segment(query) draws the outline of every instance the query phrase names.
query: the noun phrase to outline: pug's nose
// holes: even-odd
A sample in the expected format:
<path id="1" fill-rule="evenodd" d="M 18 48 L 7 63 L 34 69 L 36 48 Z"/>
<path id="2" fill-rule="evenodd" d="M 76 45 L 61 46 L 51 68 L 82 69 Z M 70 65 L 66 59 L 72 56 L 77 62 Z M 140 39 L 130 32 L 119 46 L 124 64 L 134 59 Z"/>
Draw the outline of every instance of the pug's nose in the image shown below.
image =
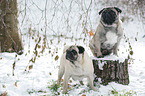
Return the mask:
<path id="1" fill-rule="evenodd" d="M 110 48 L 111 47 L 110 44 L 107 44 L 107 47 Z"/>

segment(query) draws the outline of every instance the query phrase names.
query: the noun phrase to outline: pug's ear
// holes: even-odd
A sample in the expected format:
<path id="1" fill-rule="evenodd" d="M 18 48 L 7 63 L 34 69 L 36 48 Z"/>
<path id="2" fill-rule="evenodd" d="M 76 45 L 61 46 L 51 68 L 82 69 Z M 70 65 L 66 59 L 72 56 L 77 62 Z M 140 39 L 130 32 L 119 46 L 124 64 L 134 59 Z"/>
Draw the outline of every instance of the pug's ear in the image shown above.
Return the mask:
<path id="1" fill-rule="evenodd" d="M 79 54 L 85 53 L 83 52 L 85 51 L 84 47 L 80 46 L 77 46 L 79 50 Z"/>
<path id="2" fill-rule="evenodd" d="M 118 13 L 121 13 L 123 11 L 117 7 L 114 7 L 115 11 L 116 9 Z"/>
<path id="3" fill-rule="evenodd" d="M 99 10 L 99 16 L 105 9 L 104 7 L 100 12 Z"/>

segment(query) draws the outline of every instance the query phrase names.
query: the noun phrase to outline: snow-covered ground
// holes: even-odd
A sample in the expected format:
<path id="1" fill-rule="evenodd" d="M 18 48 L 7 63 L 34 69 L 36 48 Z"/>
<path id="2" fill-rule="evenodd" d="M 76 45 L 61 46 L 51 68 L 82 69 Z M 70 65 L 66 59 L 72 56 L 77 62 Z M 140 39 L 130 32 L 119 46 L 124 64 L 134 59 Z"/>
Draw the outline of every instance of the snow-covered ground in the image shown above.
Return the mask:
<path id="1" fill-rule="evenodd" d="M 91 38 L 87 32 L 85 33 L 82 32 L 84 29 L 83 25 L 85 24 L 84 20 L 88 20 L 86 28 L 89 30 L 95 30 L 98 23 L 99 19 L 98 11 L 103 8 L 99 3 L 97 7 L 93 4 L 97 2 L 93 1 L 87 16 L 90 18 L 86 18 L 86 13 L 84 13 L 89 6 L 90 2 L 81 2 L 77 1 L 73 2 L 73 1 L 65 3 L 56 2 L 59 6 L 55 6 L 56 14 L 51 7 L 54 3 L 52 2 L 48 4 L 51 10 L 46 10 L 51 13 L 46 15 L 51 18 L 46 22 L 53 20 L 52 24 L 48 24 L 46 29 L 47 41 L 46 48 L 42 55 L 41 53 L 42 47 L 37 49 L 38 53 L 35 63 L 32 63 L 30 60 L 35 57 L 35 54 L 33 53 L 35 45 L 38 40 L 38 32 L 42 39 L 40 43 L 41 46 L 43 42 L 44 29 L 44 24 L 36 24 L 40 21 L 34 20 L 37 18 L 41 18 L 41 11 L 40 13 L 33 9 L 37 8 L 39 7 L 37 5 L 33 8 L 31 7 L 32 2 L 27 2 L 28 9 L 31 8 L 32 12 L 36 12 L 35 17 L 32 16 L 34 14 L 29 11 L 22 25 L 20 22 L 20 27 L 23 35 L 22 35 L 24 46 L 24 54 L 16 57 L 16 53 L 0 53 L 0 94 L 5 93 L 9 96 L 35 96 L 42 95 L 53 96 L 58 94 L 62 95 L 62 86 L 58 88 L 57 92 L 51 90 L 54 83 L 56 83 L 58 70 L 59 66 L 59 60 L 61 56 L 64 45 L 68 45 L 77 44 L 84 46 L 91 57 L 93 56 L 88 46 L 89 42 Z M 128 38 L 132 48 L 133 52 L 131 63 L 129 65 L 129 78 L 130 82 L 129 85 L 123 85 L 112 82 L 105 86 L 102 85 L 98 82 L 96 86 L 100 89 L 97 91 L 89 90 L 86 83 L 87 83 L 85 78 L 84 81 L 85 85 L 80 85 L 78 81 L 70 80 L 69 84 L 70 88 L 68 89 L 69 93 L 65 95 L 72 96 L 89 96 L 87 95 L 94 96 L 101 96 L 101 95 L 105 96 L 112 95 L 115 91 L 119 94 L 128 94 L 140 96 L 145 96 L 145 55 L 144 57 L 145 51 L 145 37 L 143 38 L 145 34 L 145 25 L 140 18 L 133 15 L 129 15 L 129 20 L 123 22 L 124 34 Z M 119 47 L 119 58 L 125 58 L 128 56 L 129 50 L 128 52 L 129 47 L 128 42 L 124 42 L 127 40 L 124 36 Z M 41 0 L 44 2 L 34 2 L 38 5 L 45 5 L 45 0 Z M 23 21 L 22 20 L 24 16 L 20 15 L 19 20 Z M 26 0 L 22 0 L 18 6 L 21 5 L 23 10 L 22 2 Z M 36 22 L 31 23 L 29 19 L 32 19 Z M 31 27 L 31 37 L 28 31 Z M 57 16 L 53 18 L 50 17 L 55 14 Z M 42 10 L 45 6 L 39 6 Z M 32 18 L 27 19 L 30 14 Z M 45 21 L 45 18 L 43 17 L 42 21 Z M 109 58 L 114 58 L 114 56 L 110 56 Z M 65 5 L 65 8 L 60 7 Z M 66 9 L 71 8 L 71 11 Z M 66 19 L 71 20 L 66 22 Z M 78 7 L 80 3 L 81 7 Z M 125 15 L 121 15 L 122 17 Z M 32 24 L 30 28 L 30 24 Z M 13 67 L 15 63 L 15 67 Z M 74 38 L 68 38 L 73 37 Z"/>

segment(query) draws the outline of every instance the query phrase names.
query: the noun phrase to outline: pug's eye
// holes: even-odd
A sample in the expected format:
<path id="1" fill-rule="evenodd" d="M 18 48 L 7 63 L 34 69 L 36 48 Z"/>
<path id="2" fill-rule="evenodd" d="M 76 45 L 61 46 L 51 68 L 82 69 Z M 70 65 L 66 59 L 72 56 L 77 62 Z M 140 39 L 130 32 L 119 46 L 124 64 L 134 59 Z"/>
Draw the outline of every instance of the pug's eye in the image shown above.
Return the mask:
<path id="1" fill-rule="evenodd" d="M 77 53 L 73 48 L 72 52 L 75 56 Z"/>

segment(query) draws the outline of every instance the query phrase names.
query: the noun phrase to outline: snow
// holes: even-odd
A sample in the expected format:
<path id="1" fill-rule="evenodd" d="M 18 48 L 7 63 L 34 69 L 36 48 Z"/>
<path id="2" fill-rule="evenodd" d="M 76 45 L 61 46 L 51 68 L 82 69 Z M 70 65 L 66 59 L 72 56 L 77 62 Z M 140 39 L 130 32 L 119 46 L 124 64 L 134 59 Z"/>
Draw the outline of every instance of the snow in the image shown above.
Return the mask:
<path id="1" fill-rule="evenodd" d="M 103 70 L 104 63 L 107 63 L 105 61 L 101 63 L 100 59 L 101 60 L 111 60 L 115 61 L 119 60 L 119 63 L 122 62 L 126 61 L 124 60 L 128 58 L 126 57 L 121 56 L 117 56 L 112 54 L 111 54 L 107 56 L 106 56 L 103 58 L 90 57 L 93 59 L 91 60 L 99 60 L 99 64 L 97 65 L 99 65 L 99 69 L 102 70 Z"/>
<path id="2" fill-rule="evenodd" d="M 40 20 L 41 25 L 35 18 L 41 18 L 41 11 L 37 12 L 37 6 L 31 6 L 32 1 L 29 1 L 27 6 L 29 6 L 29 10 L 32 9 L 30 13 L 28 12 L 23 24 L 20 23 L 20 27 L 23 35 L 22 35 L 24 46 L 24 54 L 18 55 L 15 59 L 16 53 L 0 53 L 0 94 L 6 92 L 7 92 L 8 96 L 36 96 L 41 95 L 39 96 L 46 95 L 50 96 L 56 94 L 56 92 L 52 91 L 49 87 L 55 83 L 56 83 L 60 59 L 64 45 L 69 45 L 76 44 L 84 46 L 87 52 L 93 59 L 97 59 L 93 57 L 88 45 L 91 38 L 86 32 L 85 35 L 81 33 L 84 28 L 81 23 L 83 22 L 85 24 L 83 20 L 86 20 L 85 15 L 82 15 L 80 22 L 78 18 L 81 14 L 85 14 L 84 11 L 89 7 L 90 1 L 85 2 L 81 2 L 77 1 L 77 3 L 72 1 L 72 5 L 71 6 L 67 3 L 71 3 L 69 1 L 64 5 L 60 1 L 56 2 L 51 2 L 48 4 L 50 8 L 54 3 L 59 4 L 59 6 L 55 6 L 55 10 L 59 10 L 55 14 L 53 9 L 47 10 L 51 13 L 46 15 L 51 18 L 48 20 L 53 20 L 52 24 L 47 28 L 47 47 L 43 54 L 39 53 L 39 58 L 37 55 L 35 63 L 33 63 L 29 60 L 36 55 L 33 53 L 36 43 L 34 39 L 30 38 L 28 31 L 30 27 L 29 25 L 31 24 L 32 29 L 39 30 L 35 32 L 32 37 L 37 38 L 37 33 L 38 31 L 43 39 L 44 31 L 44 22 L 43 24 L 44 19 Z M 96 85 L 99 89 L 98 91 L 94 91 L 89 89 L 87 85 L 87 81 L 88 80 L 84 79 L 84 85 L 80 85 L 78 81 L 69 82 L 71 89 L 69 89 L 69 96 L 82 96 L 83 94 L 93 96 L 101 95 L 105 96 L 112 95 L 111 91 L 115 89 L 119 94 L 123 94 L 127 92 L 131 92 L 138 96 L 145 96 L 145 56 L 144 57 L 145 51 L 145 38 L 142 37 L 145 35 L 145 24 L 137 16 L 131 15 L 132 20 L 130 20 L 123 22 L 124 33 L 127 38 L 123 37 L 120 44 L 118 53 L 119 57 L 112 55 L 105 57 L 105 59 L 116 59 L 122 61 L 128 56 L 129 50 L 129 46 L 126 41 L 128 37 L 132 48 L 133 52 L 132 58 L 129 65 L 129 78 L 130 82 L 129 85 L 123 85 L 116 83 L 112 82 L 105 86 L 101 85 L 99 80 Z M 96 7 L 93 0 L 91 9 L 95 9 L 88 12 L 89 18 L 87 18 L 88 21 L 86 27 L 89 30 L 95 30 L 98 23 L 99 19 L 98 11 L 103 8 L 101 4 L 98 3 Z M 39 0 L 34 3 L 42 6 L 38 6 L 43 9 L 45 4 L 44 0 L 41 0 L 44 2 L 38 2 Z M 62 86 L 58 87 L 58 92 L 60 92 L 60 95 L 63 95 L 61 90 Z M 24 16 L 20 15 L 18 20 L 22 20 Z M 70 21 L 66 22 L 64 19 L 68 17 Z M 29 70 L 28 66 L 33 65 L 33 68 Z M 56 56 L 60 56 L 58 60 L 54 60 Z M 64 37 L 58 37 L 56 35 L 64 35 Z M 68 9 L 68 8 L 72 8 L 70 14 Z M 15 61 L 15 68 L 13 71 L 13 65 Z M 22 2 L 26 0 L 22 0 L 19 5 L 20 6 Z M 37 15 L 33 16 L 33 11 Z M 32 18 L 28 18 L 31 13 Z M 52 14 L 56 16 L 54 19 L 52 16 Z M 82 6 L 77 6 L 82 3 Z M 60 6 L 65 6 L 64 9 Z M 69 39 L 71 36 L 75 37 Z M 41 48 L 37 50 L 40 52 Z M 52 35 L 56 36 L 52 38 Z M 14 76 L 12 75 L 14 70 Z M 41 90 L 43 92 L 37 92 Z M 137 41 L 134 39 L 137 38 Z M 41 28 L 43 29 L 41 32 Z M 66 15 L 69 14 L 70 16 Z M 72 86 L 77 85 L 74 87 Z M 101 69 L 101 64 L 100 67 Z"/>
<path id="3" fill-rule="evenodd" d="M 126 58 L 127 60 L 127 57 L 123 57 L 119 56 L 119 57 L 115 55 L 111 54 L 110 55 L 103 57 L 105 58 L 100 58 L 92 57 L 93 60 L 111 60 L 116 61 L 114 60 L 119 60 L 119 62 L 123 62 Z"/>

